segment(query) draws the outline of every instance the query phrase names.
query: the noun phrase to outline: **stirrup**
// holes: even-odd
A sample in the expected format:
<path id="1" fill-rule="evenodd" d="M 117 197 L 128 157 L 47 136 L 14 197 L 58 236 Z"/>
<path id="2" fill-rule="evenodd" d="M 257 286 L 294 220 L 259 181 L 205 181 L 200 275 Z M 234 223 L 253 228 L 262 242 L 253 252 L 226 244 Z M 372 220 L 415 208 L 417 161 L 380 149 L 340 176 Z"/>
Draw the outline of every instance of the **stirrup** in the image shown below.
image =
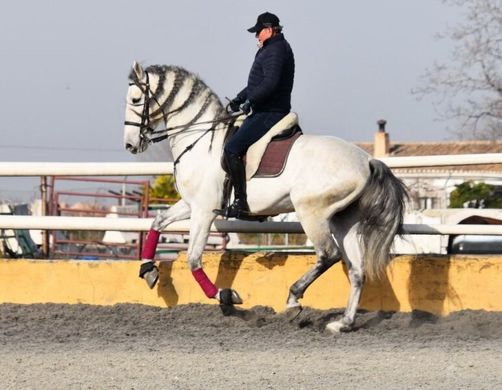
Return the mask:
<path id="1" fill-rule="evenodd" d="M 221 216 L 227 219 L 228 219 L 227 214 L 228 208 L 226 207 L 222 209 L 213 209 L 213 211 L 216 215 Z"/>
<path id="2" fill-rule="evenodd" d="M 227 207 L 223 209 L 214 209 L 213 212 L 217 215 L 224 217 L 226 219 L 233 218 L 250 221 L 255 221 L 262 222 L 266 220 L 267 216 L 263 215 L 256 214 L 246 211 L 239 210 L 235 211 L 231 207 Z"/>

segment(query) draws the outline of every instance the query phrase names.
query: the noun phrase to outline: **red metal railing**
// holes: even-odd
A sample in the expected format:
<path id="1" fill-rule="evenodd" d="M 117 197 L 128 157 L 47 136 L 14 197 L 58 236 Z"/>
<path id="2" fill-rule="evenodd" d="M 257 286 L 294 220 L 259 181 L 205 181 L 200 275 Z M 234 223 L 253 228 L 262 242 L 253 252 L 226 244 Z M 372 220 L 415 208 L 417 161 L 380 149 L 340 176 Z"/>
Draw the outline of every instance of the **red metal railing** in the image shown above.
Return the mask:
<path id="1" fill-rule="evenodd" d="M 112 213 L 117 216 L 145 218 L 155 216 L 151 210 L 153 203 L 161 208 L 169 206 L 177 200 L 149 198 L 150 184 L 148 180 L 134 180 L 84 177 L 52 176 L 49 181 L 48 200 L 48 214 L 66 216 L 103 216 L 111 214 L 112 206 L 117 206 Z M 69 232 L 55 231 L 50 233 L 51 241 L 50 250 L 52 258 L 84 258 L 139 259 L 145 233 L 124 233 L 127 237 L 126 242 L 104 242 L 104 232 Z M 186 249 L 188 240 L 187 232 L 180 232 L 177 239 L 183 242 L 169 243 L 159 242 L 158 252 L 160 259 L 163 254 Z M 68 182 L 95 184 L 104 185 L 106 192 L 99 192 L 95 188 L 91 190 L 87 189 L 57 189 Z M 226 238 L 221 234 L 213 234 L 221 239 L 221 245 L 206 246 L 206 250 L 224 249 L 226 245 Z M 79 208 L 76 202 L 80 200 L 81 204 Z M 123 187 L 118 190 L 116 186 Z"/>

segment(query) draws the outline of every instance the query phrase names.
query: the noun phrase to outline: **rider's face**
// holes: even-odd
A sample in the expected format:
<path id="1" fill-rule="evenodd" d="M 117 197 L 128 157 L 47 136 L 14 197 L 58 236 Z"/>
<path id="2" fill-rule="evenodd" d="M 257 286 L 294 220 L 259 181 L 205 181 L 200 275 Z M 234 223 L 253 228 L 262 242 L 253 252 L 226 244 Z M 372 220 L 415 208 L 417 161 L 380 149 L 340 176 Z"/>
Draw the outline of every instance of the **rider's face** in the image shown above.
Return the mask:
<path id="1" fill-rule="evenodd" d="M 257 38 L 259 42 L 260 47 L 264 42 L 271 37 L 273 33 L 273 29 L 271 27 L 268 27 L 264 28 L 255 34 Z"/>

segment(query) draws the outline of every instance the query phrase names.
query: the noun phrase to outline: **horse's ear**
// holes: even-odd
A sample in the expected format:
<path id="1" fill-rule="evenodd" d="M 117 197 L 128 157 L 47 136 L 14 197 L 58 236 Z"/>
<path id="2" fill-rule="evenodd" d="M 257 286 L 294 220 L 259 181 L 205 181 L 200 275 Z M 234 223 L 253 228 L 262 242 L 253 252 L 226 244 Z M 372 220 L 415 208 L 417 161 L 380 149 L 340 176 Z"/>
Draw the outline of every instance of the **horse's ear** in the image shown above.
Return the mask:
<path id="1" fill-rule="evenodd" d="M 134 60 L 132 68 L 134 73 L 136 74 L 138 80 L 142 80 L 144 76 L 144 71 L 141 65 L 135 61 Z"/>

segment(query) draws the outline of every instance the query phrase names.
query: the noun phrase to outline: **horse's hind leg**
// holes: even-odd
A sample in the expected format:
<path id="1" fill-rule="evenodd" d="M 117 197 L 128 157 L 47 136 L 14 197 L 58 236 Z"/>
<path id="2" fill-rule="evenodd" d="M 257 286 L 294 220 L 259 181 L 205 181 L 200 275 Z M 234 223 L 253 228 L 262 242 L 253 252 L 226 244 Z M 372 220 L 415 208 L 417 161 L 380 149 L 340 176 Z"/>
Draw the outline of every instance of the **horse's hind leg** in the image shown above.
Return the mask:
<path id="1" fill-rule="evenodd" d="M 354 216 L 338 217 L 334 222 L 333 231 L 336 238 L 340 245 L 344 261 L 347 267 L 350 284 L 350 293 L 346 309 L 341 319 L 327 324 L 326 329 L 333 333 L 338 333 L 342 331 L 350 331 L 353 326 L 357 309 L 361 294 L 364 279 L 363 268 L 363 260 L 360 242 L 357 236 L 357 222 L 354 221 Z"/>
<path id="2" fill-rule="evenodd" d="M 299 299 L 302 298 L 307 288 L 321 275 L 334 264 L 340 260 L 341 254 L 337 245 L 331 234 L 330 228 L 328 220 L 321 221 L 317 218 L 305 217 L 301 219 L 302 226 L 305 232 L 314 245 L 317 256 L 317 261 L 314 267 L 307 272 L 290 287 L 287 303 L 287 308 L 300 307 Z"/>

